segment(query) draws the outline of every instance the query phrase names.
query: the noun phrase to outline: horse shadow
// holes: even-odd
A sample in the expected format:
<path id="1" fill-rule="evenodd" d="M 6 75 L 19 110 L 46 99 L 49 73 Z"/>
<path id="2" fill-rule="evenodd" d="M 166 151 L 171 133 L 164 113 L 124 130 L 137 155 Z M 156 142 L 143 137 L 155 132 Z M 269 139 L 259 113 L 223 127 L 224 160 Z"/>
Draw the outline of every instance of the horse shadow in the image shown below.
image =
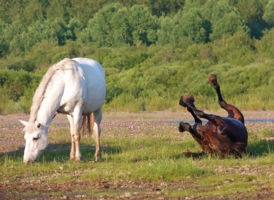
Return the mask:
<path id="1" fill-rule="evenodd" d="M 60 143 L 56 144 L 49 144 L 47 148 L 43 150 L 38 160 L 38 162 L 57 162 L 64 163 L 71 159 L 69 157 L 70 153 L 71 143 Z M 81 162 L 87 162 L 94 161 L 94 156 L 96 148 L 95 146 L 91 145 L 81 144 L 80 146 L 82 155 Z M 101 147 L 102 161 L 109 160 L 111 160 L 111 155 L 118 154 L 122 152 L 122 148 L 119 146 L 114 146 L 102 145 Z M 19 160 L 23 161 L 24 149 L 24 147 L 23 147 L 16 150 L 5 153 L 1 153 L 0 155 L 0 159 L 2 158 L 14 161 L 19 161 Z M 105 155 L 108 155 L 107 158 L 104 158 Z"/>
<path id="2" fill-rule="evenodd" d="M 274 140 L 260 139 L 262 140 L 256 141 L 258 142 L 253 142 L 247 145 L 247 153 L 242 155 L 243 157 L 254 158 L 263 157 L 267 155 L 272 154 L 274 153 Z M 189 158 L 195 159 L 199 159 L 198 160 L 210 157 L 214 159 L 219 159 L 234 158 L 234 157 L 229 155 L 225 156 L 221 156 L 217 154 L 214 154 L 210 155 L 205 153 L 201 151 L 199 152 L 194 152 L 186 151 L 176 155 L 172 158 L 176 159 Z"/>
<path id="3" fill-rule="evenodd" d="M 70 152 L 71 143 L 59 143 L 57 144 L 49 144 L 47 148 L 43 152 L 37 162 L 57 162 L 64 163 L 68 161 Z M 250 143 L 247 147 L 247 154 L 242 156 L 246 156 L 249 158 L 253 158 L 262 157 L 274 153 L 274 141 L 265 139 L 258 140 L 260 141 Z M 185 152 L 181 151 L 183 152 L 178 154 L 167 156 L 167 158 L 178 160 L 183 158 L 202 159 L 210 157 L 217 159 L 224 159 L 230 157 L 230 156 L 221 157 L 217 155 L 209 155 L 202 152 L 203 151 L 197 152 L 191 152 L 187 151 Z M 111 155 L 118 154 L 122 153 L 122 149 L 120 146 L 102 145 L 101 148 L 102 157 L 102 161 L 109 161 L 113 160 Z M 81 162 L 87 162 L 94 161 L 95 146 L 91 145 L 81 144 L 80 146 L 81 150 L 82 158 Z M 0 159 L 6 158 L 10 160 L 15 161 L 23 160 L 24 148 L 23 147 L 16 150 L 5 153 L 0 153 Z M 137 162 L 152 159 L 148 157 L 146 158 L 134 158 L 129 161 L 131 162 Z"/>
<path id="4" fill-rule="evenodd" d="M 265 156 L 269 154 L 273 154 L 274 152 L 274 141 L 265 139 L 261 139 L 258 141 L 253 143 L 253 142 L 248 145 L 247 148 L 248 155 L 251 157 L 260 157 Z"/>

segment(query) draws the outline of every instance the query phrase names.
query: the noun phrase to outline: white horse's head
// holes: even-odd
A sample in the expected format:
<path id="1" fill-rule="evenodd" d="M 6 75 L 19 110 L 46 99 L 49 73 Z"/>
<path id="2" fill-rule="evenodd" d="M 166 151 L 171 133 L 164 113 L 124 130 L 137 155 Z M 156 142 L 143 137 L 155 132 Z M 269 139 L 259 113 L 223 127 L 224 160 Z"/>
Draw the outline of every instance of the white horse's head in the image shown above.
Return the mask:
<path id="1" fill-rule="evenodd" d="M 26 141 L 25 149 L 24 152 L 24 156 L 23 161 L 26 163 L 34 161 L 36 161 L 39 157 L 42 151 L 43 150 L 47 147 L 48 143 L 48 136 L 47 138 L 48 127 L 46 126 L 44 126 L 39 123 L 30 123 L 25 121 L 19 120 L 25 127 L 24 130 L 25 134 L 24 137 Z"/>

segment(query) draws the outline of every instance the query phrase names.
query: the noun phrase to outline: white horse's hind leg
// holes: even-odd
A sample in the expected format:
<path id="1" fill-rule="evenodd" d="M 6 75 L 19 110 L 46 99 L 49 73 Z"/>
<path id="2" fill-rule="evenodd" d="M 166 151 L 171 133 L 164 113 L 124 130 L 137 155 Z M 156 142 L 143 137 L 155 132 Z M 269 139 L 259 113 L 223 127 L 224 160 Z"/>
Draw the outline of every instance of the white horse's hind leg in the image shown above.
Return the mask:
<path id="1" fill-rule="evenodd" d="M 101 161 L 101 157 L 100 144 L 100 138 L 101 130 L 100 125 L 102 118 L 102 110 L 101 108 L 97 110 L 93 113 L 94 115 L 94 120 L 93 133 L 93 137 L 95 141 L 96 146 L 95 157 L 95 161 L 98 162 L 96 161 Z"/>

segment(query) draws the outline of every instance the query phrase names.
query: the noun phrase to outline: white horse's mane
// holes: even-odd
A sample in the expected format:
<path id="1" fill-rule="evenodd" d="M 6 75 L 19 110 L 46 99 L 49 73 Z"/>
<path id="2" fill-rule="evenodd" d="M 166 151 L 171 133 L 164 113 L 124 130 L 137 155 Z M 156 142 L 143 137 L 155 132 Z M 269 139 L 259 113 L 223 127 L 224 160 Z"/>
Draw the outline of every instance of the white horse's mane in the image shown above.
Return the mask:
<path id="1" fill-rule="evenodd" d="M 33 97 L 33 103 L 30 110 L 30 117 L 29 121 L 34 123 L 37 117 L 37 114 L 39 110 L 40 106 L 42 102 L 49 82 L 50 82 L 53 75 L 57 70 L 71 70 L 75 67 L 73 65 L 75 61 L 74 61 L 70 59 L 66 58 L 54 65 L 49 68 L 46 73 L 43 77 L 38 87 L 35 92 L 34 96 Z"/>
<path id="2" fill-rule="evenodd" d="M 34 96 L 33 97 L 33 103 L 31 107 L 30 118 L 30 122 L 35 122 L 37 115 L 39 109 L 43 99 L 45 91 L 46 91 L 47 86 L 56 70 L 52 67 L 50 67 L 47 71 L 45 75 L 43 77 L 38 87 L 35 92 Z"/>

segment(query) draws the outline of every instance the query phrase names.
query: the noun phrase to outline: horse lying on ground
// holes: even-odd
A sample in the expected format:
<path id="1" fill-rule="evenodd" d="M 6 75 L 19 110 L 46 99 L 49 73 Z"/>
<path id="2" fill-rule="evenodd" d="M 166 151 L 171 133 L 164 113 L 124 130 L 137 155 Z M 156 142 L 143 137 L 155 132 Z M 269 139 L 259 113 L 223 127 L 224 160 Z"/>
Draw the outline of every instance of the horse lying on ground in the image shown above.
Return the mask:
<path id="1" fill-rule="evenodd" d="M 86 58 L 76 58 L 70 59 L 66 58 L 49 68 L 39 85 L 34 95 L 31 110 L 29 122 L 19 120 L 24 126 L 26 144 L 24 152 L 24 162 L 26 163 L 37 160 L 42 150 L 46 149 L 48 142 L 48 127 L 57 112 L 58 113 L 66 114 L 70 123 L 71 141 L 71 146 L 70 159 L 80 161 L 81 157 L 80 146 L 80 129 L 82 124 L 82 116 L 84 120 L 88 119 L 89 131 L 93 131 L 92 135 L 93 135 L 96 145 L 95 160 L 96 161 L 101 159 L 100 146 L 100 124 L 102 117 L 102 106 L 104 102 L 106 94 L 105 73 L 101 65 L 96 61 Z"/>
<path id="2" fill-rule="evenodd" d="M 220 90 L 220 87 L 217 81 L 217 76 L 213 74 L 209 74 L 208 79 L 209 83 L 213 86 L 217 93 L 218 97 L 219 104 L 222 108 L 228 112 L 228 117 L 222 117 L 211 114 L 207 114 L 202 111 L 197 109 L 194 104 L 194 98 L 191 94 L 185 95 L 180 98 L 179 105 L 186 107 L 193 117 L 194 117 L 195 123 L 192 128 L 189 123 L 179 122 L 179 131 L 181 132 L 188 131 L 192 136 L 199 144 L 203 150 L 203 153 L 212 154 L 218 153 L 222 156 L 227 155 L 231 155 L 237 158 L 241 157 L 243 153 L 246 153 L 247 142 L 248 140 L 248 135 L 247 130 L 244 124 L 244 117 L 242 113 L 234 106 L 226 103 L 222 97 Z M 198 118 L 203 118 L 209 120 L 205 125 L 202 125 L 202 121 Z"/>

